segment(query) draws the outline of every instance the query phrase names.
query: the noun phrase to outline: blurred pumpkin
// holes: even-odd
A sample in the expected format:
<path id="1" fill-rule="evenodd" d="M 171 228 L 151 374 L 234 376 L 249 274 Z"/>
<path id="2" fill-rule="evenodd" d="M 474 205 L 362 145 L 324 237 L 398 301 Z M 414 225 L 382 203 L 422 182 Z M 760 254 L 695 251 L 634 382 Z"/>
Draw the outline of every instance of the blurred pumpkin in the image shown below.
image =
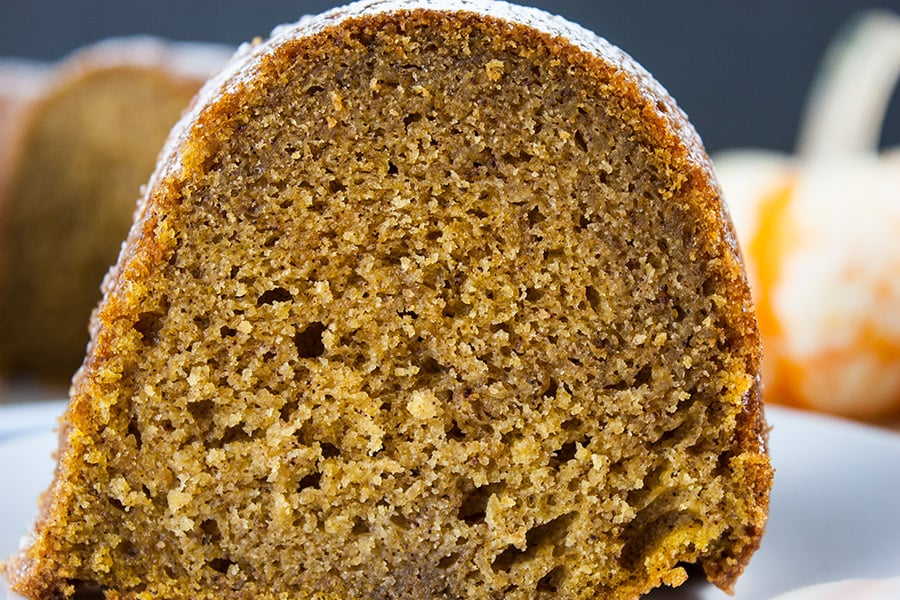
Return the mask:
<path id="1" fill-rule="evenodd" d="M 727 152 L 713 158 L 741 243 L 753 289 L 764 346 L 764 394 L 766 401 L 822 411 L 853 418 L 875 420 L 900 415 L 900 152 L 878 153 L 880 130 L 900 69 L 900 18 L 890 13 L 878 12 L 865 14 L 839 39 L 828 55 L 810 96 L 796 156 L 749 150 Z"/>

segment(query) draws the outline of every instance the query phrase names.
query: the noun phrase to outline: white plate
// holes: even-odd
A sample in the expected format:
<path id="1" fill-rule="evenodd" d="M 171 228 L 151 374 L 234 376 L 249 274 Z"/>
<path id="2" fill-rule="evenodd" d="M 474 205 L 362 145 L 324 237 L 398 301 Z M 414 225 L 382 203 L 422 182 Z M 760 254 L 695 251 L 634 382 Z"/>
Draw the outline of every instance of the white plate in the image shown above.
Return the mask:
<path id="1" fill-rule="evenodd" d="M 61 414 L 65 407 L 65 402 L 53 401 L 49 402 L 41 401 L 6 405 L 0 404 L 0 444 L 3 444 L 5 440 L 11 436 L 38 431 L 43 432 L 55 426 L 56 420 Z"/>
<path id="2" fill-rule="evenodd" d="M 846 579 L 880 579 L 900 576 L 900 435 L 839 420 L 778 408 L 767 410 L 772 430 L 770 448 L 776 471 L 768 529 L 764 542 L 736 586 L 735 600 L 763 600 L 799 587 Z M 48 482 L 54 465 L 50 455 L 55 448 L 54 417 L 64 408 L 62 403 L 32 407 L 0 407 L 0 558 L 13 553 L 34 515 L 36 498 Z M 653 600 L 725 600 L 730 597 L 705 583 L 691 581 L 677 590 L 657 590 L 647 597 Z M 0 579 L 0 597 L 17 598 Z M 13 422 L 21 424 L 22 434 L 10 433 Z M 862 598 L 857 593 L 846 597 Z"/>

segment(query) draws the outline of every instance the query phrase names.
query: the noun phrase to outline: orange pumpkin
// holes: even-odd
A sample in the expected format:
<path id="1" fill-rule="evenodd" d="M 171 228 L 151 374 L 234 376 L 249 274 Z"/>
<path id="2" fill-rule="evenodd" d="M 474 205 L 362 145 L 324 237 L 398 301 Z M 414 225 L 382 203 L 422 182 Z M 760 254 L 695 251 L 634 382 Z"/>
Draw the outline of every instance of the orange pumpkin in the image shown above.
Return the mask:
<path id="1" fill-rule="evenodd" d="M 900 153 L 877 154 L 880 127 L 900 69 L 900 20 L 894 14 L 872 13 L 856 23 L 851 37 L 842 39 L 827 59 L 808 108 L 797 155 L 790 157 L 759 151 L 732 151 L 713 158 L 738 232 L 752 285 L 764 344 L 764 393 L 766 401 L 808 408 L 854 418 L 874 420 L 900 415 Z"/>

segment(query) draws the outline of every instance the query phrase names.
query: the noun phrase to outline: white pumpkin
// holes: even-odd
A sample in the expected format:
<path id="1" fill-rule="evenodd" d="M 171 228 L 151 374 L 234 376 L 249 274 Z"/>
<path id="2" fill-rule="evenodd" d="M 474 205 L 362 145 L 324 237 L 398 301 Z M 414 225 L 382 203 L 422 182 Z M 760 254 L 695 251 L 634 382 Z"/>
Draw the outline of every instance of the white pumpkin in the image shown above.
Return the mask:
<path id="1" fill-rule="evenodd" d="M 795 157 L 760 151 L 732 151 L 714 157 L 720 181 L 729 204 L 748 267 L 764 343 L 764 396 L 766 401 L 808 408 L 850 417 L 874 420 L 900 415 L 900 154 L 877 152 L 882 121 L 900 69 L 900 19 L 891 13 L 868 13 L 830 54 L 812 95 Z"/>

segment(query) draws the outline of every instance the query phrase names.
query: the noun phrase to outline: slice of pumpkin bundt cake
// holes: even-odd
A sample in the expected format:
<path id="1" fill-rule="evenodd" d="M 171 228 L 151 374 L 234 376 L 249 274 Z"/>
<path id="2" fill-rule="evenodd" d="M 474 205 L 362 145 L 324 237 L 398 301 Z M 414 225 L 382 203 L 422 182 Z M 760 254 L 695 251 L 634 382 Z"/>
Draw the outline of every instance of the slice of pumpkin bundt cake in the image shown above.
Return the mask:
<path id="1" fill-rule="evenodd" d="M 711 581 L 729 590 L 761 540 L 772 479 L 758 390 L 760 340 L 735 239 L 706 155 L 687 119 L 661 87 L 625 54 L 571 23 L 538 11 L 489 1 L 417 2 L 394 0 L 358 3 L 275 31 L 270 41 L 245 48 L 205 90 L 170 136 L 92 326 L 92 342 L 63 423 L 58 468 L 30 542 L 7 570 L 15 588 L 35 599 L 71 595 L 81 589 L 102 590 L 111 598 L 635 598 L 658 585 L 683 583 L 686 563 L 699 563 Z"/>

